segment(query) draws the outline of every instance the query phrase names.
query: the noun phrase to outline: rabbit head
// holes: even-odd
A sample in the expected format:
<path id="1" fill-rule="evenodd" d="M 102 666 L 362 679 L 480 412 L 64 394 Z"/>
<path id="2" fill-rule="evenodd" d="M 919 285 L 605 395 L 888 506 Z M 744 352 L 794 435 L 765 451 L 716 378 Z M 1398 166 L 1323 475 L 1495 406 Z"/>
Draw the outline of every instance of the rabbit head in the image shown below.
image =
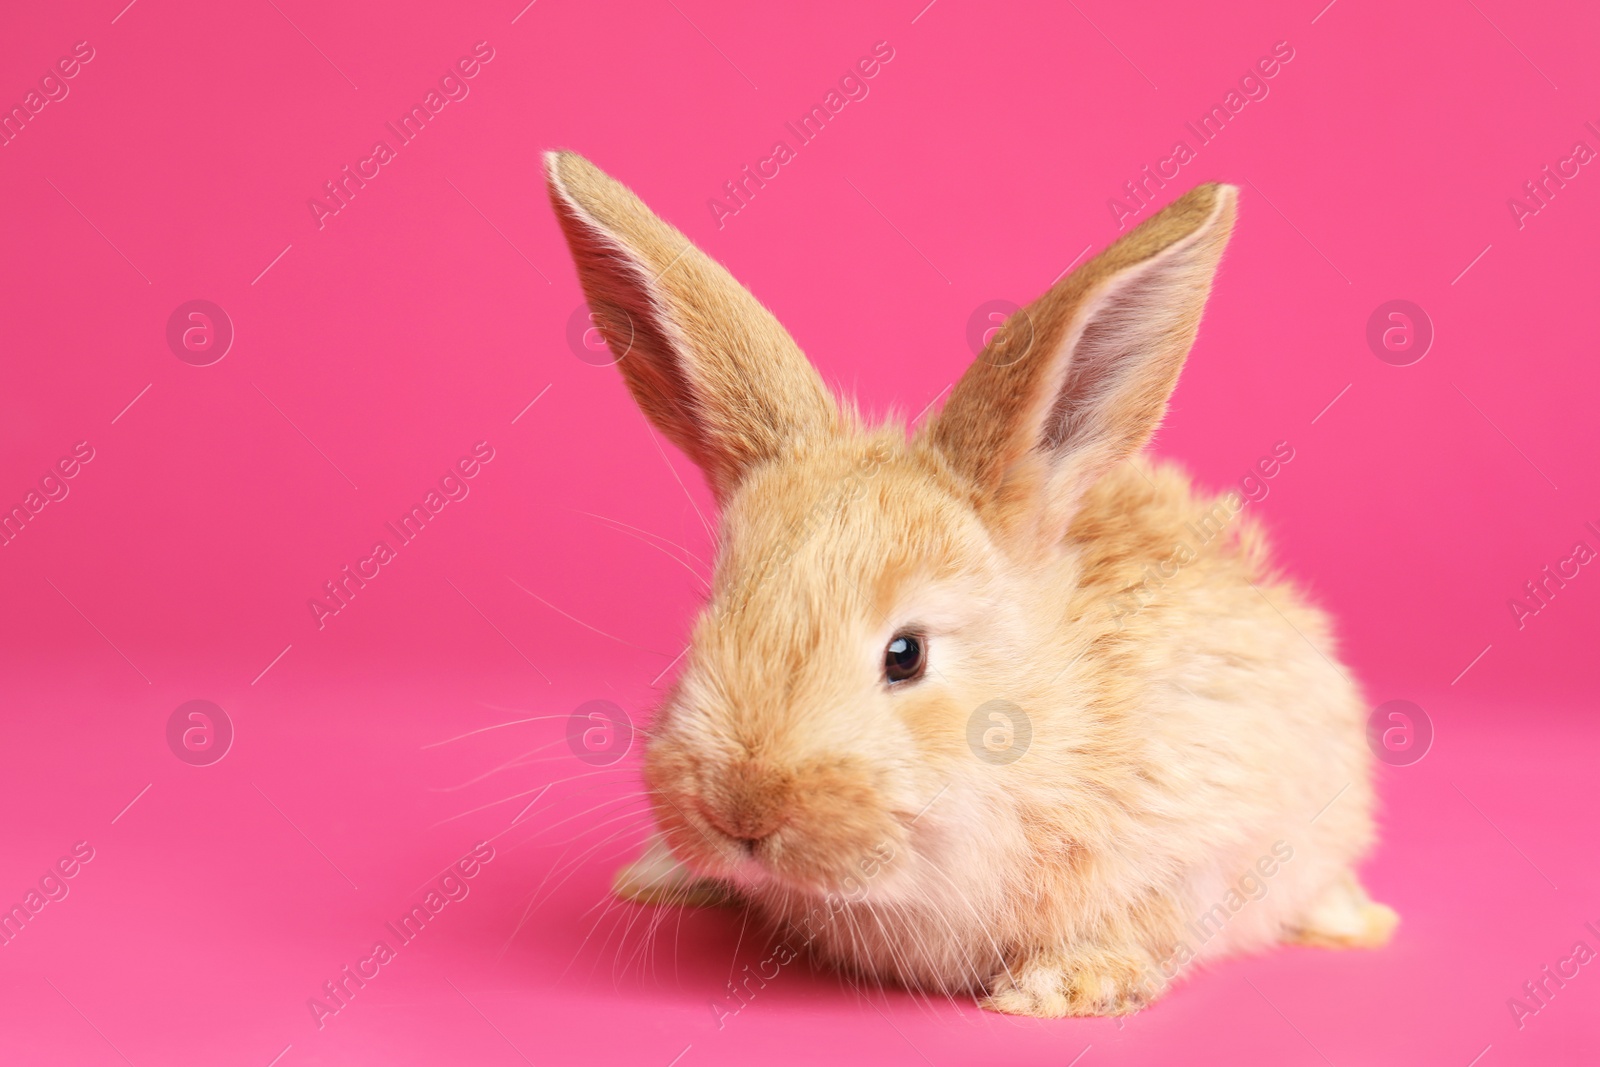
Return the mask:
<path id="1" fill-rule="evenodd" d="M 1026 820 L 996 818 L 1030 775 L 1073 775 L 1072 759 L 1095 760 L 1092 744 L 1057 746 L 1050 761 L 1010 758 L 1034 733 L 1094 738 L 1094 723 L 1075 721 L 1085 678 L 1065 669 L 1097 636 L 1093 620 L 1067 617 L 1084 572 L 1069 535 L 1086 494 L 1115 466 L 1141 449 L 1157 426 L 1191 344 L 1234 215 L 1235 189 L 1215 184 L 1194 189 L 1016 313 L 960 379 L 942 410 L 910 437 L 902 425 L 871 427 L 835 399 L 790 336 L 746 289 L 621 185 L 573 153 L 546 156 L 549 190 L 592 313 L 644 415 L 704 471 L 721 512 L 713 594 L 696 622 L 682 672 L 649 728 L 644 770 L 656 820 L 675 857 L 695 872 L 758 892 L 821 893 L 861 884 L 864 894 L 893 898 L 922 857 L 937 852 L 940 869 L 995 863 L 1025 848 Z"/>

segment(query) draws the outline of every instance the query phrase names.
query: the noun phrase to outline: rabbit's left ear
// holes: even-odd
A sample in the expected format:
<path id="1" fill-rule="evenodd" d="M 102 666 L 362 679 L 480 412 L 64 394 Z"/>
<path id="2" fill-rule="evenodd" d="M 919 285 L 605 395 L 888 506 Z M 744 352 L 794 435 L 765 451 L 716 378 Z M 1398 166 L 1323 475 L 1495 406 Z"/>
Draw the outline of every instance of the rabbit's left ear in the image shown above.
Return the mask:
<path id="1" fill-rule="evenodd" d="M 1059 542 L 1084 492 L 1116 463 L 1142 449 L 1158 425 L 1192 343 L 1235 213 L 1237 190 L 1224 184 L 1194 188 L 1010 318 L 956 385 L 948 402 L 930 428 L 931 441 L 977 490 L 981 510 L 995 526 Z"/>
<path id="2" fill-rule="evenodd" d="M 682 233 L 657 217 L 629 190 L 575 153 L 551 152 L 545 158 L 550 197 L 574 257 L 589 308 L 617 358 L 617 366 L 646 417 L 702 468 L 720 505 L 725 505 L 749 470 L 802 443 L 834 432 L 838 410 L 818 374 L 786 331 L 754 297 Z"/>

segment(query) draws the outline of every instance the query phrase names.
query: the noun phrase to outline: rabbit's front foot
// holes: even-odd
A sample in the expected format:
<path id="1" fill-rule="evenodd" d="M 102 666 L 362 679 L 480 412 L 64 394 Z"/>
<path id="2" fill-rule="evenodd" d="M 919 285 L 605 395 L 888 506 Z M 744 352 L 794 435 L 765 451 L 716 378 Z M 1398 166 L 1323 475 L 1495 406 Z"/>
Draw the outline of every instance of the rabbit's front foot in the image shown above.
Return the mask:
<path id="1" fill-rule="evenodd" d="M 1166 981 L 1148 964 L 1146 955 L 1136 950 L 1121 950 L 1086 946 L 1080 949 L 1039 952 L 1025 958 L 991 980 L 989 995 L 979 1003 L 982 1008 L 1009 1014 L 1036 1017 L 1123 1015 L 1137 1011 L 1162 991 Z"/>
<path id="2" fill-rule="evenodd" d="M 705 907 L 722 906 L 733 902 L 733 894 L 727 886 L 694 874 L 673 856 L 660 834 L 653 834 L 643 854 L 616 874 L 613 883 L 613 892 L 618 898 L 642 905 Z"/>

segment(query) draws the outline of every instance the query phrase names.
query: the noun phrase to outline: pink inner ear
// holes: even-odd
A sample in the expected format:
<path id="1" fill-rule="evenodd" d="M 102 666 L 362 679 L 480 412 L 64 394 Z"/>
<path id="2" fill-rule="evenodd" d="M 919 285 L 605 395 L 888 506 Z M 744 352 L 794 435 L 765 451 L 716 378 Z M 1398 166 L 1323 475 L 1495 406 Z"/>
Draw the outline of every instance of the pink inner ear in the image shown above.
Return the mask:
<path id="1" fill-rule="evenodd" d="M 1031 506 L 1046 526 L 1060 525 L 1081 493 L 1115 463 L 1140 450 L 1157 426 L 1197 328 L 1214 271 L 1233 222 L 1235 189 L 1209 184 L 1190 191 L 1069 275 L 1021 312 L 1032 329 L 1002 331 L 963 376 L 930 432 L 940 451 L 971 480 L 986 508 L 999 508 L 1012 524 Z"/>
<path id="2" fill-rule="evenodd" d="M 1085 449 L 1099 443 L 1135 451 L 1154 431 L 1187 352 L 1188 342 L 1172 336 L 1183 332 L 1181 319 L 1190 301 L 1184 299 L 1182 271 L 1170 261 L 1164 260 L 1136 269 L 1138 277 L 1115 280 L 1093 309 L 1069 355 L 1062 385 L 1040 433 L 1040 447 L 1048 451 Z"/>
<path id="3" fill-rule="evenodd" d="M 1202 227 L 1148 259 L 1114 274 L 1081 312 L 1087 319 L 1059 357 L 1066 360 L 1059 390 L 1039 428 L 1037 448 L 1052 466 L 1044 507 L 1051 511 L 1067 507 L 1114 464 L 1140 451 L 1157 429 L 1196 334 L 1218 260 L 1231 222 L 1231 191 L 1225 191 Z"/>

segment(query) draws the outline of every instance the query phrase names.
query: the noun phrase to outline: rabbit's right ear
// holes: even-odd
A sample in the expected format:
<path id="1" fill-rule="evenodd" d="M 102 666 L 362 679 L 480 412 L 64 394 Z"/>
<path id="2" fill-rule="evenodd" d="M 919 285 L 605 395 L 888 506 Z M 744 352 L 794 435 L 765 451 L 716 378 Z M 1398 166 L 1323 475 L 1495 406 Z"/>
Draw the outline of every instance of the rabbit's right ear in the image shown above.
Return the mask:
<path id="1" fill-rule="evenodd" d="M 971 484 L 990 524 L 1052 546 L 1061 540 L 1084 492 L 1113 465 L 1140 450 L 1156 429 L 1194 338 L 1215 271 L 1233 223 L 1237 190 L 1227 185 L 1205 185 L 1185 194 L 1011 317 L 960 380 L 929 431 L 934 445 Z"/>
<path id="2" fill-rule="evenodd" d="M 833 432 L 838 410 L 819 376 L 787 332 L 755 298 L 683 234 L 654 215 L 633 193 L 577 154 L 553 151 L 544 157 L 551 200 L 575 260 L 589 308 L 612 350 L 631 392 L 649 420 L 702 468 L 720 505 L 726 503 L 748 470 L 804 440 Z"/>

